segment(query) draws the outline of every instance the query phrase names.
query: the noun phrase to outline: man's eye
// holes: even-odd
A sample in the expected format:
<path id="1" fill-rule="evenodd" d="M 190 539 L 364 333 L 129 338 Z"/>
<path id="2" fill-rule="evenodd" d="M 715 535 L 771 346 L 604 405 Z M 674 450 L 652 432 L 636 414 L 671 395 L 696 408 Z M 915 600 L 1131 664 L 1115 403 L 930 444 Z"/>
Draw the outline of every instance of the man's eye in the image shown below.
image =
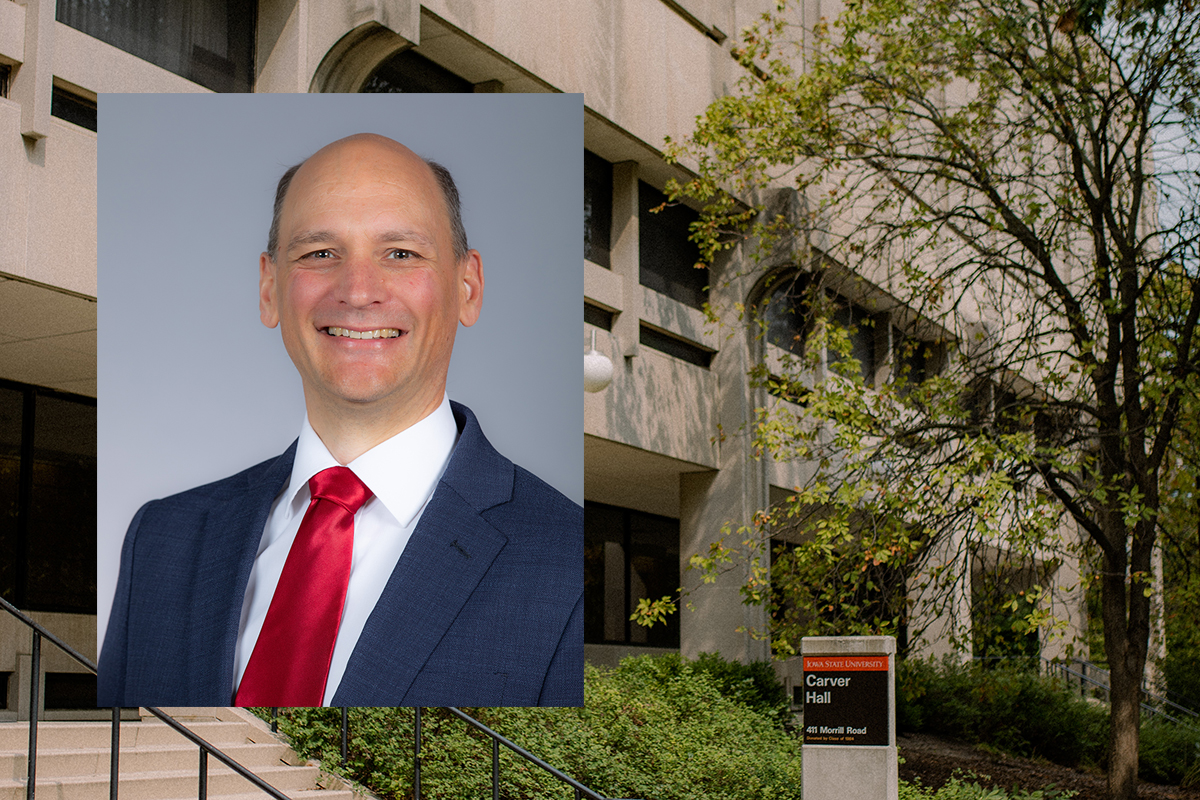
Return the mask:
<path id="1" fill-rule="evenodd" d="M 322 250 L 314 251 L 304 256 L 303 258 L 308 259 L 322 260 L 335 257 L 331 249 L 323 249 Z"/>
<path id="2" fill-rule="evenodd" d="M 402 249 L 394 249 L 389 251 L 388 256 L 390 258 L 398 260 L 406 260 L 416 258 L 417 254 L 411 251 Z"/>

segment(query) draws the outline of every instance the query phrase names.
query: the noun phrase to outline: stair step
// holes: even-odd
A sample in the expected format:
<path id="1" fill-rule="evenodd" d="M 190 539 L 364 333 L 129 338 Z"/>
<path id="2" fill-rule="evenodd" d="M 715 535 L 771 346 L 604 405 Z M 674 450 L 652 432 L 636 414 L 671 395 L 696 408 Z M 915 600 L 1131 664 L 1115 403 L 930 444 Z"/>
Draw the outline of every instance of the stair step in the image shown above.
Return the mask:
<path id="1" fill-rule="evenodd" d="M 300 758 L 266 729 L 266 724 L 235 708 L 183 708 L 162 710 L 244 766 L 267 783 L 294 800 L 361 800 L 368 795 L 345 788 L 323 789 L 318 786 L 319 768 L 300 764 Z M 123 800 L 191 800 L 198 795 L 199 747 L 145 710 L 141 721 L 122 722 L 120 727 L 119 796 Z M 44 722 L 38 724 L 37 796 L 43 800 L 105 800 L 109 795 L 111 724 L 103 722 Z M 0 723 L 0 800 L 24 800 L 27 770 L 28 722 Z M 215 800 L 262 800 L 269 796 L 211 756 L 208 760 L 207 796 Z"/>
<path id="2" fill-rule="evenodd" d="M 107 748 L 111 741 L 111 725 L 97 722 L 43 722 L 38 722 L 38 741 L 54 741 L 56 748 Z M 159 720 L 136 722 L 123 722 L 120 727 L 122 749 L 144 746 L 158 746 L 187 743 L 187 739 Z M 199 721 L 186 723 L 189 729 L 212 744 L 218 746 L 244 743 L 250 728 L 243 722 Z M 28 748 L 29 722 L 0 723 L 0 752 L 24 751 Z"/>
<path id="3" fill-rule="evenodd" d="M 119 769 L 123 775 L 149 771 L 197 769 L 199 761 L 199 748 L 189 743 L 185 744 L 123 749 L 119 758 Z M 38 772 L 47 776 L 64 777 L 109 773 L 110 768 L 109 748 L 64 749 L 38 748 Z M 220 749 L 235 760 L 252 769 L 288 763 L 285 759 L 296 759 L 289 748 L 281 743 L 248 744 L 224 745 Z M 16 752 L 0 752 L 0 776 L 22 779 L 27 775 L 27 754 L 24 750 Z M 215 765 L 219 763 L 210 755 L 210 762 Z"/>
<path id="4" fill-rule="evenodd" d="M 196 769 L 122 774 L 119 784 L 119 797 L 123 800 L 160 800 L 165 797 L 193 797 L 197 795 L 198 779 Z M 37 779 L 38 795 L 56 800 L 99 800 L 108 796 L 108 775 L 100 775 Z M 282 792 L 301 791 L 315 786 L 319 770 L 315 767 L 298 767 L 282 766 L 256 769 L 255 773 L 264 781 Z M 252 794 L 257 790 L 247 780 L 224 767 L 210 764 L 208 779 L 208 793 L 213 796 L 236 794 Z M 22 800 L 25 796 L 25 780 L 1 779 L 0 784 L 0 800 Z"/>

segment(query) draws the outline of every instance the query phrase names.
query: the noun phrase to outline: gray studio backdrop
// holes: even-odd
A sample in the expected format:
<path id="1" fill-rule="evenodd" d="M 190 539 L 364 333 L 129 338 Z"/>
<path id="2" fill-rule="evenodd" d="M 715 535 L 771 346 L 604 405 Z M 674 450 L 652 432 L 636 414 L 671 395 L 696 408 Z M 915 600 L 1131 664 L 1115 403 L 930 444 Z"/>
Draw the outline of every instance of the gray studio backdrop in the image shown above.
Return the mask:
<path id="1" fill-rule="evenodd" d="M 275 184 L 284 170 L 333 140 L 358 132 L 381 133 L 450 168 L 459 187 L 470 245 L 482 253 L 485 281 L 482 316 L 473 328 L 459 328 L 448 383 L 449 396 L 473 409 L 493 446 L 579 503 L 583 500 L 581 362 L 578 334 L 582 276 L 582 96 L 577 94 L 193 95 L 104 94 L 100 96 L 98 165 L 99 381 L 98 625 L 101 639 L 107 626 L 125 528 L 142 503 L 228 476 L 282 452 L 298 434 L 304 413 L 301 385 L 276 330 L 261 326 L 258 310 L 258 258 L 266 243 Z"/>

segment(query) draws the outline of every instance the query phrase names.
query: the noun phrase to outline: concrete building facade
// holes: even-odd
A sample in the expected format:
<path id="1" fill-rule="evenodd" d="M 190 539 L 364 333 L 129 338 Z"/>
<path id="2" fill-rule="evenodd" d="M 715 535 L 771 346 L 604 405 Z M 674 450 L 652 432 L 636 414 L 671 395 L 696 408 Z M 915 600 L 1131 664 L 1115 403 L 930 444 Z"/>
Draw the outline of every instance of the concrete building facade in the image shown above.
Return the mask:
<path id="1" fill-rule="evenodd" d="M 729 53 L 733 36 L 775 5 L 765 0 L 570 0 L 548 4 L 518 0 L 258 0 L 258 5 L 198 0 L 137 0 L 101 5 L 78 0 L 0 0 L 0 374 L 5 386 L 95 410 L 96 130 L 103 128 L 105 92 L 579 92 L 585 96 L 584 340 L 614 363 L 613 384 L 584 398 L 587 553 L 587 644 L 589 660 L 608 664 L 628 652 L 714 652 L 742 660 L 769 658 L 769 643 L 738 630 L 764 628 L 764 612 L 741 604 L 737 574 L 692 594 L 695 611 L 683 611 L 665 626 L 645 630 L 627 620 L 638 599 L 672 593 L 683 581 L 689 556 L 705 549 L 727 522 L 739 524 L 803 479 L 805 466 L 753 461 L 744 428 L 767 395 L 749 387 L 746 370 L 769 349 L 747 330 L 717 330 L 706 324 L 702 305 L 762 299 L 762 275 L 745 275 L 738 253 L 709 273 L 692 268 L 698 254 L 686 236 L 696 210 L 679 205 L 654 214 L 668 179 L 687 175 L 662 157 L 665 139 L 683 140 L 711 101 L 733 90 L 743 71 Z M 69 608 L 53 625 L 90 656 L 96 653 L 88 609 Z M 11 674 L 7 714 L 18 712 L 22 645 L 3 628 L 0 671 Z M 882 380 L 891 356 L 890 332 L 867 345 Z M 847 297 L 847 309 L 859 308 L 866 298 Z M 900 316 L 877 329 L 898 330 Z M 25 538 L 36 529 L 26 512 Z"/>

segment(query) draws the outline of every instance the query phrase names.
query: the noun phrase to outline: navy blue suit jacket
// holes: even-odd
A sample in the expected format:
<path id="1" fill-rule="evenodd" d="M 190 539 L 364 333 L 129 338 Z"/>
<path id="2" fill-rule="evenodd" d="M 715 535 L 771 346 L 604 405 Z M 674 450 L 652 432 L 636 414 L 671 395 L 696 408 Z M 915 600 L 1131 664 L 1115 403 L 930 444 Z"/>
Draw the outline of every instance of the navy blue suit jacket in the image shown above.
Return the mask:
<path id="1" fill-rule="evenodd" d="M 332 706 L 466 706 L 583 705 L 583 509 L 491 448 L 469 408 L 452 403 L 460 437 L 452 457 L 354 649 Z M 99 663 L 98 706 L 220 706 L 232 703 L 235 649 L 245 590 L 272 502 L 290 476 L 296 443 L 285 454 L 229 478 L 142 506 L 132 521 L 123 546 L 117 590 Z"/>

